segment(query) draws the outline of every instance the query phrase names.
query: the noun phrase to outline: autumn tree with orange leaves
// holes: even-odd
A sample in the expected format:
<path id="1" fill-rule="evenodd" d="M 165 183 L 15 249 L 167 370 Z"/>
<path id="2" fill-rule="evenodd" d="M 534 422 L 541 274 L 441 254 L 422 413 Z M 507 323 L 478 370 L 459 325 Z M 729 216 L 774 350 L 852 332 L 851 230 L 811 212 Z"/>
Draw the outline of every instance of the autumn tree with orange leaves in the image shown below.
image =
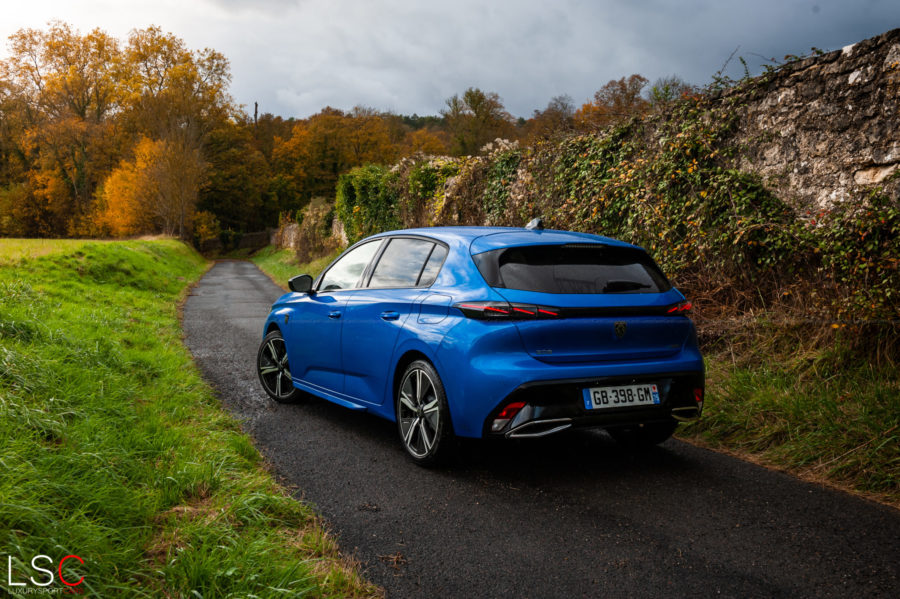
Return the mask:
<path id="1" fill-rule="evenodd" d="M 442 117 L 404 117 L 359 106 L 349 111 L 327 108 L 306 119 L 284 119 L 265 114 L 251 120 L 227 95 L 231 76 L 226 58 L 212 49 L 192 50 L 179 38 L 156 27 L 134 30 L 121 41 L 98 29 L 83 34 L 66 23 L 53 22 L 45 30 L 23 29 L 9 38 L 10 57 L 0 62 L 0 235 L 49 236 L 124 236 L 158 232 L 190 239 L 194 215 L 202 211 L 205 235 L 219 228 L 235 231 L 258 230 L 276 223 L 279 213 L 296 211 L 316 196 L 333 197 L 337 177 L 352 167 L 371 163 L 388 164 L 405 155 L 474 152 L 496 137 L 515 137 L 516 131 L 497 94 L 469 88 Z"/>
<path id="2" fill-rule="evenodd" d="M 127 236 L 153 231 L 160 232 L 166 235 L 183 237 L 193 221 L 198 192 L 204 173 L 204 167 L 198 149 L 178 138 L 155 140 L 143 137 L 134 148 L 134 158 L 123 162 L 108 176 L 100 192 L 98 210 L 96 216 L 97 223 L 114 236 Z"/>
<path id="3" fill-rule="evenodd" d="M 113 119 L 119 100 L 116 78 L 121 56 L 118 41 L 97 29 L 83 36 L 64 23 L 55 23 L 46 31 L 22 30 L 10 37 L 11 57 L 0 63 L 0 79 L 5 85 L 5 104 L 21 108 L 3 121 L 12 120 L 3 139 L 6 153 L 15 153 L 23 172 L 19 184 L 19 202 L 12 206 L 13 216 L 22 221 L 27 233 L 48 235 L 80 233 L 86 227 L 95 189 L 112 166 L 118 148 Z"/>
<path id="4" fill-rule="evenodd" d="M 374 110 L 358 106 L 348 113 L 329 107 L 316 114 L 295 124 L 289 138 L 276 140 L 273 154 L 276 168 L 282 172 L 294 191 L 306 200 L 319 196 L 331 197 L 339 175 L 353 167 L 371 163 L 387 164 L 396 160 L 399 154 L 399 148 L 391 143 L 390 132 L 385 119 Z"/>
<path id="5" fill-rule="evenodd" d="M 264 114 L 251 117 L 234 104 L 228 92 L 231 76 L 227 59 L 213 49 L 191 50 L 181 39 L 156 27 L 134 30 L 122 41 L 98 29 L 83 34 L 66 23 L 52 22 L 45 30 L 23 29 L 9 37 L 9 57 L 0 61 L 0 235 L 35 236 L 124 236 L 158 232 L 190 239 L 196 218 L 199 237 L 260 229 L 276 224 L 281 214 L 294 214 L 315 197 L 333 198 L 338 177 L 356 165 L 389 164 L 409 155 L 474 155 L 497 137 L 534 144 L 555 137 L 599 129 L 675 100 L 692 88 L 676 77 L 661 79 L 645 94 L 647 80 L 638 74 L 608 82 L 576 112 L 569 96 L 557 96 L 527 120 L 510 116 L 498 94 L 473 87 L 449 98 L 440 116 L 397 115 L 359 106 L 348 111 L 327 107 L 303 120 Z"/>
<path id="6" fill-rule="evenodd" d="M 23 29 L 10 37 L 10 57 L 0 63 L 0 104 L 4 108 L 0 131 L 0 224 L 9 233 L 45 236 L 161 232 L 186 236 L 199 189 L 204 180 L 202 155 L 208 134 L 228 121 L 234 111 L 226 91 L 230 78 L 227 59 L 210 49 L 197 52 L 187 49 L 182 40 L 155 27 L 133 31 L 124 44 L 98 29 L 83 35 L 65 23 L 53 22 L 47 30 Z M 153 189 L 124 195 L 109 192 L 114 189 L 123 191 L 154 181 Z M 186 174 L 179 185 L 163 174 L 167 170 Z M 172 214 L 174 204 L 179 206 L 177 220 Z"/>
<path id="7" fill-rule="evenodd" d="M 535 110 L 532 118 L 527 121 L 525 127 L 525 135 L 528 142 L 532 144 L 538 141 L 550 139 L 555 136 L 567 134 L 573 130 L 575 110 L 572 98 L 566 94 L 551 99 L 546 108 L 542 111 Z"/>
<path id="8" fill-rule="evenodd" d="M 494 92 L 485 92 L 477 88 L 468 88 L 462 96 L 454 95 L 446 101 L 446 107 L 442 114 L 445 118 L 452 145 L 452 152 L 458 155 L 476 155 L 481 147 L 497 138 L 511 139 L 516 137 L 512 116 L 506 110 L 499 95 Z"/>
<path id="9" fill-rule="evenodd" d="M 610 80 L 594 94 L 593 100 L 586 103 L 574 114 L 574 123 L 579 129 L 587 131 L 594 131 L 645 113 L 650 103 L 641 95 L 649 80 L 638 74 L 632 74 L 628 78 L 623 77 L 617 80 Z"/>

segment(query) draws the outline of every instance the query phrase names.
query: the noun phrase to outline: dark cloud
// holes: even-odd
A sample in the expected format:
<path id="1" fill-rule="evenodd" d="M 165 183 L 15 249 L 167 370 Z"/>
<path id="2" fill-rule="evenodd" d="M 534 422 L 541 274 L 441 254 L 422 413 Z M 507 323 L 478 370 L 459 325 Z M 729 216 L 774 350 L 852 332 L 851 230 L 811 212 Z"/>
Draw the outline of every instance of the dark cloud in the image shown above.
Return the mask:
<path id="1" fill-rule="evenodd" d="M 895 0 L 796 0 L 759 0 L 755 2 L 719 0 L 555 0 L 454 0 L 447 2 L 404 0 L 209 0 L 194 3 L 175 0 L 136 0 L 124 8 L 107 0 L 72 3 L 60 0 L 57 4 L 23 5 L 22 16 L 8 15 L 0 29 L 8 34 L 11 25 L 41 27 L 52 17 L 68 21 L 87 31 L 97 25 L 118 34 L 154 23 L 184 38 L 191 47 L 214 47 L 231 59 L 233 76 L 232 93 L 238 101 L 250 107 L 258 100 L 261 110 L 288 116 L 307 116 L 327 105 L 347 109 L 359 104 L 404 113 L 435 114 L 449 96 L 473 86 L 498 93 L 515 116 L 528 116 L 558 94 L 569 94 L 579 106 L 608 80 L 639 72 L 651 80 L 674 73 L 695 84 L 705 84 L 737 48 L 755 74 L 766 59 L 806 53 L 814 46 L 829 51 L 900 26 L 900 3 Z M 728 65 L 727 74 L 740 77 L 743 68 L 736 58 Z"/>
<path id="2" fill-rule="evenodd" d="M 873 1 L 847 3 L 838 1 L 790 2 L 767 0 L 753 3 L 698 0 L 631 2 L 594 2 L 571 0 L 551 3 L 525 0 L 488 2 L 460 0 L 445 4 L 394 1 L 370 2 L 303 2 L 277 35 L 270 36 L 272 51 L 261 49 L 254 56 L 271 56 L 268 65 L 254 68 L 271 69 L 275 86 L 252 85 L 256 92 L 243 89 L 236 63 L 235 95 L 247 102 L 256 93 L 269 111 L 305 116 L 327 105 L 345 108 L 360 104 L 407 113 L 434 113 L 441 109 L 446 98 L 472 85 L 498 92 L 511 112 L 523 116 L 545 106 L 554 95 L 569 93 L 579 105 L 608 80 L 638 72 L 651 79 L 676 73 L 696 85 L 708 82 L 736 48 L 753 72 L 759 72 L 764 59 L 808 52 L 814 46 L 829 50 L 875 35 L 900 23 L 900 3 Z M 727 73 L 739 77 L 743 68 L 736 58 L 728 66 Z"/>

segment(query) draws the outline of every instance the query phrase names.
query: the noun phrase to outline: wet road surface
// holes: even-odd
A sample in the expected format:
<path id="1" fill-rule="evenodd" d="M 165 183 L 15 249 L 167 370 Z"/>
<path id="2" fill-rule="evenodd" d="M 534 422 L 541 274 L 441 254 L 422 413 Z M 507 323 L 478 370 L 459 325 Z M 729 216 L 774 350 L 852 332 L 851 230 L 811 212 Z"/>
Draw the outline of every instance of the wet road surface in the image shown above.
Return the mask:
<path id="1" fill-rule="evenodd" d="M 475 442 L 464 444 L 459 462 L 442 470 L 419 469 L 406 458 L 393 424 L 319 400 L 291 406 L 276 405 L 263 394 L 254 370 L 256 351 L 270 303 L 283 292 L 250 262 L 220 262 L 204 277 L 187 300 L 184 310 L 185 341 L 208 380 L 215 386 L 224 405 L 241 420 L 277 473 L 325 516 L 344 551 L 362 561 L 366 577 L 385 588 L 389 597 L 841 597 L 900 597 L 900 512 L 674 440 L 645 453 L 634 454 L 621 450 L 601 432 L 577 432 L 536 442 L 490 445 Z"/>

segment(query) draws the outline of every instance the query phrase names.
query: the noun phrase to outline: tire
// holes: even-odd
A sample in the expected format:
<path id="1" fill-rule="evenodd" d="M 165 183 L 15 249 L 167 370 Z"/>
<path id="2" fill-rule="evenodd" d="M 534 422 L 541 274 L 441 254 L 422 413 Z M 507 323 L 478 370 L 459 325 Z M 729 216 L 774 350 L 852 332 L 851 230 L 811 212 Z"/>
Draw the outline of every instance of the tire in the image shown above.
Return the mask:
<path id="1" fill-rule="evenodd" d="M 669 439 L 677 428 L 677 422 L 673 421 L 672 422 L 650 423 L 640 426 L 608 429 L 609 433 L 619 444 L 629 448 L 635 449 L 648 448 L 662 443 Z"/>
<path id="2" fill-rule="evenodd" d="M 428 467 L 444 463 L 453 451 L 454 439 L 444 387 L 434 367 L 428 361 L 418 360 L 411 363 L 404 372 L 397 389 L 395 399 L 395 410 L 400 438 L 408 456 L 418 465 Z"/>
<path id="3" fill-rule="evenodd" d="M 266 335 L 259 347 L 257 355 L 257 373 L 263 388 L 268 396 L 277 402 L 287 404 L 296 403 L 306 397 L 304 392 L 294 387 L 291 379 L 286 346 L 280 331 L 274 330 Z"/>

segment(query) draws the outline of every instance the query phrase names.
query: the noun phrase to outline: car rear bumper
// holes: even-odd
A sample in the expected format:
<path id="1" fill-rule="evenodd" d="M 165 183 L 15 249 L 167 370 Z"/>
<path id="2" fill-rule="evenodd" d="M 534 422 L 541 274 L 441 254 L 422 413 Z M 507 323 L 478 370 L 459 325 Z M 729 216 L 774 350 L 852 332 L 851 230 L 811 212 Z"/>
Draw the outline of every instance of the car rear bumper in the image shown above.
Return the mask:
<path id="1" fill-rule="evenodd" d="M 488 415 L 483 424 L 483 437 L 529 438 L 545 436 L 575 427 L 626 427 L 656 422 L 691 421 L 700 417 L 703 405 L 704 373 L 696 371 L 681 371 L 636 375 L 536 381 L 523 384 L 503 399 Z M 659 386 L 660 404 L 652 405 L 615 407 L 601 409 L 588 409 L 585 405 L 583 389 L 611 385 L 630 385 L 650 382 Z M 496 417 L 504 408 L 514 402 L 524 402 L 524 406 L 499 431 L 492 427 Z M 701 389 L 699 402 L 696 393 L 697 389 Z"/>
<path id="2" fill-rule="evenodd" d="M 695 417 L 699 410 L 692 409 L 693 398 L 676 393 L 653 406 L 588 411 L 583 404 L 583 389 L 598 386 L 650 382 L 659 384 L 662 378 L 674 377 L 681 381 L 688 377 L 702 388 L 705 372 L 703 359 L 696 345 L 695 336 L 691 334 L 679 351 L 669 355 L 629 359 L 613 356 L 606 360 L 552 363 L 535 358 L 524 351 L 518 329 L 512 324 L 463 319 L 443 339 L 434 359 L 447 394 L 454 431 L 460 437 L 496 437 L 490 426 L 495 416 L 511 401 L 521 395 L 531 408 L 499 436 L 527 422 L 560 419 L 558 423 L 546 423 L 546 429 L 577 426 L 626 426 L 644 422 L 671 420 L 675 416 Z M 537 424 L 530 424 L 531 433 L 543 433 Z M 521 428 L 517 433 L 523 435 L 530 430 Z M 688 408 L 681 413 L 673 408 Z"/>

